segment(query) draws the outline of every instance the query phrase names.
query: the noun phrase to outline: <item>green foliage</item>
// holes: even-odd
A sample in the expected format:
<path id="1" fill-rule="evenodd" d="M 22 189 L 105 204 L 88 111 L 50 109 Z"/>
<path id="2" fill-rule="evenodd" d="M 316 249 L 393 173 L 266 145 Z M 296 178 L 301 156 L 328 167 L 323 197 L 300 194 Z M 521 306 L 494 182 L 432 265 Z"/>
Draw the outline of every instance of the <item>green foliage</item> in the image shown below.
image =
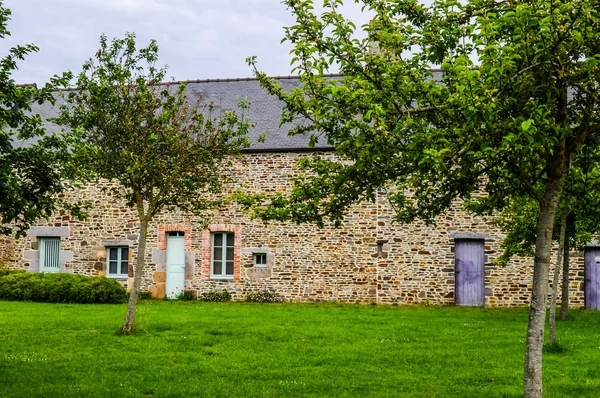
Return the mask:
<path id="1" fill-rule="evenodd" d="M 23 270 L 16 270 L 0 267 L 0 277 L 16 273 L 21 273 L 26 271 Z"/>
<path id="2" fill-rule="evenodd" d="M 149 291 L 140 291 L 138 294 L 138 299 L 143 300 L 149 300 L 153 299 L 152 293 Z"/>
<path id="3" fill-rule="evenodd" d="M 199 299 L 200 301 L 211 302 L 224 302 L 231 301 L 232 297 L 231 293 L 230 293 L 224 288 L 221 292 L 213 290 L 206 292 L 200 294 Z"/>
<path id="4" fill-rule="evenodd" d="M 191 289 L 190 289 L 180 292 L 176 297 L 176 299 L 182 301 L 192 301 L 196 299 L 195 294 Z"/>
<path id="5" fill-rule="evenodd" d="M 130 332 L 134 324 L 137 293 L 140 287 L 143 271 L 148 223 L 162 211 L 179 211 L 201 215 L 207 210 L 220 206 L 217 196 L 230 173 L 233 159 L 239 150 L 249 145 L 248 133 L 249 123 L 244 113 L 248 105 L 245 101 L 240 101 L 240 112 L 225 110 L 215 117 L 213 113 L 214 104 L 202 102 L 202 97 L 189 103 L 185 83 L 165 83 L 166 67 L 158 67 L 158 45 L 154 40 L 145 48 L 137 48 L 134 34 L 129 33 L 122 39 L 109 40 L 103 35 L 100 39 L 100 47 L 94 58 L 85 62 L 72 90 L 68 94 L 56 122 L 81 136 L 81 140 L 73 147 L 79 163 L 97 177 L 113 181 L 110 189 L 114 195 L 136 210 L 140 223 L 138 259 L 134 271 L 134 280 L 123 332 Z"/>
<path id="6" fill-rule="evenodd" d="M 160 211 L 177 209 L 197 213 L 219 205 L 212 195 L 219 192 L 232 161 L 231 156 L 250 144 L 247 135 L 249 124 L 245 114 L 247 103 L 240 101 L 240 110 L 226 110 L 214 116 L 213 104 L 200 98 L 192 100 L 187 95 L 185 83 L 165 83 L 166 68 L 157 67 L 158 45 L 154 40 L 145 48 L 137 49 L 134 34 L 127 34 L 125 38 L 108 41 L 105 35 L 100 38 L 100 47 L 94 59 L 87 60 L 76 80 L 74 90 L 69 91 L 56 123 L 82 134 L 82 142 L 77 151 L 79 162 L 92 170 L 96 176 L 117 181 L 113 193 L 125 200 L 128 205 L 137 209 L 140 217 L 149 220 Z"/>
<path id="7" fill-rule="evenodd" d="M 360 30 L 339 12 L 343 0 L 325 1 L 319 16 L 310 0 L 284 0 L 296 23 L 285 28 L 284 41 L 291 43 L 292 64 L 303 85 L 286 92 L 276 80 L 259 71 L 254 56 L 247 59 L 263 87 L 285 104 L 280 123 L 298 122 L 290 134 L 311 134 L 313 143 L 318 136 L 336 149 L 336 157 L 310 155 L 297 162 L 303 173 L 293 180 L 293 189 L 270 195 L 237 195 L 243 207 L 262 219 L 341 224 L 351 205 L 363 201 L 373 201 L 383 193 L 395 211 L 395 221 L 406 223 L 419 219 L 431 223 L 458 199 L 467 203 L 469 210 L 489 216 L 506 208 L 505 217 L 519 213 L 509 208 L 519 200 L 536 204 L 534 275 L 524 374 L 524 394 L 529 397 L 542 396 L 542 340 L 534 336 L 543 335 L 554 222 L 570 169 L 585 147 L 594 154 L 600 149 L 600 11 L 597 0 L 556 1 L 435 0 L 425 5 L 416 0 L 362 0 L 363 7 L 373 18 Z M 335 79 L 324 77 L 324 73 L 338 67 L 342 75 Z M 513 235 L 514 243 L 530 235 Z"/>
<path id="8" fill-rule="evenodd" d="M 4 276 L 0 275 L 0 299 L 16 301 L 30 301 L 60 303 L 123 303 L 127 297 L 125 289 L 118 281 L 104 277 L 91 277 L 72 274 L 56 273 L 37 273 L 11 272 Z"/>
<path id="9" fill-rule="evenodd" d="M 249 302 L 266 303 L 280 303 L 284 302 L 284 297 L 280 294 L 272 290 L 260 290 L 262 291 L 252 292 L 248 293 L 245 297 L 245 301 Z"/>
<path id="10" fill-rule="evenodd" d="M 299 167 L 307 173 L 295 179 L 292 192 L 265 197 L 240 195 L 242 203 L 261 218 L 304 222 L 341 222 L 349 205 L 362 200 L 374 200 L 377 191 L 383 188 L 396 212 L 396 221 L 409 222 L 419 217 L 430 223 L 457 198 L 472 199 L 478 212 L 487 213 L 509 205 L 512 193 L 542 201 L 548 184 L 563 183 L 570 158 L 600 130 L 596 82 L 600 81 L 600 28 L 597 8 L 592 1 L 558 2 L 540 0 L 514 3 L 485 0 L 455 1 L 435 1 L 429 6 L 413 1 L 364 1 L 364 8 L 374 15 L 369 24 L 358 28 L 339 12 L 339 1 L 325 2 L 322 14 L 317 15 L 311 1 L 286 0 L 297 23 L 286 28 L 284 40 L 293 45 L 294 68 L 304 85 L 289 92 L 257 69 L 254 56 L 248 59 L 265 89 L 285 103 L 281 123 L 303 120 L 291 133 L 321 135 L 347 163 L 315 155 L 300 161 Z M 343 76 L 332 80 L 321 75 L 337 66 Z M 441 71 L 435 75 L 431 69 L 441 64 Z M 364 38 L 358 40 L 354 34 L 362 30 Z M 472 195 L 482 189 L 488 195 Z"/>
<path id="11" fill-rule="evenodd" d="M 71 73 L 65 73 L 61 76 L 56 75 L 43 87 L 38 89 L 36 85 L 16 85 L 11 78 L 11 73 L 18 68 L 18 63 L 28 55 L 39 50 L 33 43 L 10 48 L 7 55 L 0 59 L 0 235 L 11 235 L 24 236 L 28 228 L 39 218 L 48 217 L 60 208 L 70 210 L 72 215 L 81 218 L 85 216 L 83 203 L 67 204 L 57 195 L 76 186 L 75 179 L 82 177 L 82 171 L 73 162 L 68 147 L 76 137 L 62 134 L 51 134 L 45 130 L 40 116 L 32 113 L 31 104 L 36 103 L 55 103 L 55 90 L 60 87 L 66 87 Z M 0 3 L 0 39 L 10 35 L 7 25 L 11 12 Z"/>

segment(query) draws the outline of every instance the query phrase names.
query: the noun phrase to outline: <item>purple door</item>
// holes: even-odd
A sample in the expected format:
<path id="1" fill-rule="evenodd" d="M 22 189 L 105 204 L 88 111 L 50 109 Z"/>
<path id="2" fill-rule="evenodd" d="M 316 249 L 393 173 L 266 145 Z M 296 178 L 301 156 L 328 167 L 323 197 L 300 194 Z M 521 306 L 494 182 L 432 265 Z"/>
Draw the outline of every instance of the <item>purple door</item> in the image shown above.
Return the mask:
<path id="1" fill-rule="evenodd" d="M 457 239 L 455 242 L 455 298 L 456 304 L 466 306 L 484 306 L 484 241 L 473 239 Z"/>
<path id="2" fill-rule="evenodd" d="M 593 247 L 585 249 L 584 261 L 585 259 L 585 278 L 584 282 L 585 294 L 585 309 L 600 309 L 600 247 Z"/>

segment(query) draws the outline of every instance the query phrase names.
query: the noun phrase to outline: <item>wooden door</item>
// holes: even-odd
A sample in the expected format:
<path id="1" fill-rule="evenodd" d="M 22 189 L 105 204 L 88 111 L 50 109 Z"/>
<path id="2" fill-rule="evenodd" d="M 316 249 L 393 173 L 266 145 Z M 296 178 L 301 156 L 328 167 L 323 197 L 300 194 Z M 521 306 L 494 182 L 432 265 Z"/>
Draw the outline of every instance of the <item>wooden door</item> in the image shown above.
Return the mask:
<path id="1" fill-rule="evenodd" d="M 594 309 L 596 310 L 600 309 L 600 247 L 592 247 L 585 250 L 584 260 L 585 262 L 585 277 L 584 281 L 585 295 L 585 309 Z"/>
<path id="2" fill-rule="evenodd" d="M 456 304 L 466 306 L 484 306 L 484 241 L 472 239 L 457 239 L 455 243 L 455 300 Z"/>
<path id="3" fill-rule="evenodd" d="M 167 239 L 166 283 L 166 296 L 172 299 L 184 291 L 185 275 L 185 249 L 183 232 L 169 232 Z"/>

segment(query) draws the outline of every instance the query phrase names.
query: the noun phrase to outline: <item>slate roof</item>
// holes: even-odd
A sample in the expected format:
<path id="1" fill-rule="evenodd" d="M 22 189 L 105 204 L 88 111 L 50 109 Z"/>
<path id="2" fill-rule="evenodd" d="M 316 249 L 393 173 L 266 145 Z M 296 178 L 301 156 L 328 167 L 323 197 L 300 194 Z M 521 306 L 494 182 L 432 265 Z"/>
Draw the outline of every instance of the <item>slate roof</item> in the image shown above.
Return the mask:
<path id="1" fill-rule="evenodd" d="M 265 89 L 261 88 L 257 79 L 253 78 L 244 78 L 240 79 L 217 79 L 186 81 L 187 85 L 186 94 L 190 103 L 195 103 L 199 97 L 204 103 L 213 102 L 214 106 L 213 115 L 218 116 L 221 111 L 236 109 L 240 100 L 246 100 L 251 103 L 247 114 L 255 126 L 251 128 L 249 134 L 252 145 L 246 151 L 255 152 L 299 151 L 316 150 L 332 150 L 333 148 L 327 145 L 324 139 L 320 139 L 316 146 L 312 148 L 308 145 L 310 136 L 289 136 L 288 132 L 293 125 L 289 124 L 279 127 L 283 103 L 267 93 Z M 59 108 L 64 102 L 63 98 L 58 98 L 54 106 L 48 103 L 32 105 L 32 112 L 40 115 L 45 122 L 47 131 L 59 131 L 60 127 L 48 121 L 48 118 L 56 116 Z M 295 76 L 275 77 L 286 92 L 301 85 L 299 78 Z M 258 138 L 264 131 L 268 131 L 264 142 L 259 142 Z M 172 86 L 183 82 L 172 82 Z"/>
<path id="2" fill-rule="evenodd" d="M 293 124 L 286 124 L 280 127 L 280 120 L 283 103 L 267 93 L 265 89 L 261 88 L 257 79 L 253 78 L 240 78 L 238 79 L 221 79 L 193 80 L 182 82 L 172 82 L 173 87 L 179 83 L 187 83 L 186 95 L 190 103 L 196 103 L 199 97 L 206 103 L 213 102 L 214 106 L 213 113 L 216 117 L 225 110 L 236 109 L 240 100 L 246 100 L 250 102 L 248 116 L 255 125 L 249 132 L 251 146 L 244 151 L 251 152 L 272 152 L 295 151 L 334 150 L 321 136 L 314 148 L 309 146 L 310 136 L 304 135 L 289 136 L 288 133 Z M 57 115 L 58 108 L 65 102 L 58 97 L 55 107 L 48 103 L 41 104 L 33 104 L 32 111 L 41 115 L 42 119 L 46 121 L 46 131 L 59 131 L 60 127 L 46 120 Z M 288 92 L 292 89 L 301 86 L 301 82 L 297 76 L 282 76 L 274 78 L 282 85 L 284 91 Z M 438 70 L 432 70 L 434 79 L 440 81 L 443 74 Z M 268 132 L 264 142 L 259 142 L 258 138 L 264 131 Z M 337 74 L 325 75 L 333 79 L 341 77 Z M 295 121 L 296 125 L 302 121 Z"/>

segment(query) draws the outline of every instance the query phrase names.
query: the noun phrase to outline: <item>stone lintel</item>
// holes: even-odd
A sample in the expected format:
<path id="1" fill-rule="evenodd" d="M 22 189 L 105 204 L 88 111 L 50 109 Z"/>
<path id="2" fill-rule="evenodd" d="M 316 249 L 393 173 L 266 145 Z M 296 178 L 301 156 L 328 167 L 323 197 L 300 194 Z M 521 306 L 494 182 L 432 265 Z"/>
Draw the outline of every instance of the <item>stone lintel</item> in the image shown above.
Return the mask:
<path id="1" fill-rule="evenodd" d="M 101 245 L 105 247 L 118 246 L 125 246 L 129 247 L 133 246 L 133 242 L 130 240 L 107 240 L 101 242 Z"/>
<path id="2" fill-rule="evenodd" d="M 245 248 L 241 249 L 241 253 L 244 254 L 251 254 L 249 255 L 256 253 L 264 253 L 266 254 L 271 253 L 271 249 L 268 247 L 251 247 L 249 248 Z"/>
<path id="3" fill-rule="evenodd" d="M 596 240 L 592 240 L 591 242 L 586 243 L 585 248 L 591 248 L 600 247 L 600 241 Z"/>
<path id="4" fill-rule="evenodd" d="M 31 227 L 28 232 L 28 236 L 39 237 L 65 237 L 69 236 L 69 227 Z"/>
<path id="5" fill-rule="evenodd" d="M 485 233 L 469 232 L 454 232 L 450 234 L 450 238 L 455 239 L 465 239 L 484 240 L 488 240 L 490 239 L 489 235 Z"/>

